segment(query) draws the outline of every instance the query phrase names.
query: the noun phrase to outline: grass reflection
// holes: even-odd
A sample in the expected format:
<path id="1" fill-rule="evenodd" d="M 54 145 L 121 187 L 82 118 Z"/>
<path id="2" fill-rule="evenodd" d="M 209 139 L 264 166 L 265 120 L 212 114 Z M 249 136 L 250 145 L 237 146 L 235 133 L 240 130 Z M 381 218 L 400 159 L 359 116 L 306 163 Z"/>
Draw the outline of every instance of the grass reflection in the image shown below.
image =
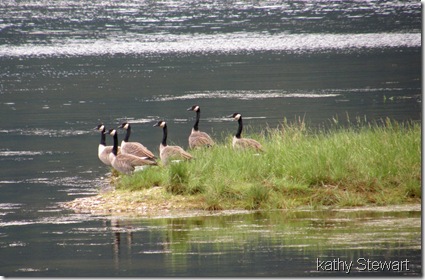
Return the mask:
<path id="1" fill-rule="evenodd" d="M 124 220 L 120 222 L 121 227 L 115 227 L 115 241 L 125 240 L 127 249 L 134 254 L 153 254 L 163 256 L 173 272 L 177 272 L 193 266 L 193 261 L 203 262 L 208 259 L 218 263 L 239 260 L 242 264 L 245 257 L 249 264 L 253 259 L 270 254 L 272 259 L 293 258 L 299 260 L 311 260 L 312 256 L 321 256 L 336 255 L 351 259 L 364 255 L 380 255 L 384 253 L 386 257 L 395 257 L 403 254 L 407 250 L 420 251 L 421 245 L 421 213 L 419 207 L 413 207 L 408 211 L 400 211 L 396 209 L 385 208 L 385 211 L 360 211 L 353 209 L 345 211 L 338 210 L 304 211 L 273 211 L 231 215 L 194 217 L 190 218 L 170 218 L 134 220 Z M 128 234 L 131 238 L 117 238 L 117 234 Z M 141 250 L 130 249 L 139 246 Z M 114 249 L 118 245 L 114 242 Z"/>

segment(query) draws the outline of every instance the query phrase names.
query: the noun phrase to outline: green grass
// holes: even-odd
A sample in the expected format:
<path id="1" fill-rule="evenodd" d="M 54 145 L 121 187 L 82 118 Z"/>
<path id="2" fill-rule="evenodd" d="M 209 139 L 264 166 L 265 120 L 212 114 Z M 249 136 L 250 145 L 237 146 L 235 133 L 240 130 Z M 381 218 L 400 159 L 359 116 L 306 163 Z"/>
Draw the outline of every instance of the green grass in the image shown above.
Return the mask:
<path id="1" fill-rule="evenodd" d="M 380 124 L 370 124 L 359 119 L 346 127 L 339 126 L 335 118 L 333 129 L 307 129 L 305 123 L 301 121 L 290 125 L 286 120 L 277 128 L 269 128 L 258 134 L 251 134 L 249 129 L 243 134 L 261 142 L 265 149 L 265 153 L 257 154 L 252 151 L 234 151 L 231 146 L 231 136 L 225 137 L 224 141 L 211 148 L 190 151 L 196 159 L 163 167 L 153 167 L 130 176 L 123 176 L 116 184 L 117 189 L 133 191 L 162 185 L 170 194 L 179 195 L 196 196 L 199 200 L 201 208 L 214 210 L 221 209 L 290 209 L 300 207 L 309 207 L 334 206 L 339 207 L 373 205 L 388 205 L 421 201 L 421 124 L 412 122 L 400 124 L 386 119 Z"/>

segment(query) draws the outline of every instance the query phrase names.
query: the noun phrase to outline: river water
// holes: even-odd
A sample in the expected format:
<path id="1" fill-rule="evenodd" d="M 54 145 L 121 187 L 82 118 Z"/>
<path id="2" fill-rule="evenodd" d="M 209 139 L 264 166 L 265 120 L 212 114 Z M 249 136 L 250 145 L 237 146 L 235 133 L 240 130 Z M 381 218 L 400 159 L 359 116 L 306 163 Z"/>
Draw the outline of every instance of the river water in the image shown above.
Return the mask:
<path id="1" fill-rule="evenodd" d="M 133 139 L 142 142 L 155 153 L 161 138 L 161 131 L 151 127 L 156 120 L 165 119 L 169 125 L 169 140 L 186 148 L 188 135 L 194 120 L 194 114 L 185 109 L 198 103 L 202 109 L 200 128 L 220 140 L 235 132 L 235 124 L 223 117 L 236 112 L 242 113 L 251 131 L 259 131 L 267 126 L 275 127 L 286 118 L 289 122 L 304 119 L 311 127 L 328 126 L 333 117 L 345 122 L 356 117 L 378 122 L 386 117 L 401 121 L 420 121 L 422 117 L 421 74 L 421 4 L 417 1 L 137 1 L 80 1 L 62 0 L 54 1 L 6 0 L 0 2 L 0 260 L 0 275 L 11 276 L 306 276 L 346 275 L 341 264 L 326 272 L 324 262 L 354 261 L 349 275 L 421 275 L 421 209 L 417 207 L 372 209 L 365 211 L 314 211 L 255 213 L 230 213 L 200 217 L 143 219 L 98 216 L 74 213 L 60 208 L 59 203 L 98 193 L 108 170 L 97 158 L 98 133 L 92 129 L 101 121 L 108 127 L 116 127 L 123 119 L 133 122 Z M 400 269 L 373 269 L 372 262 L 379 266 L 384 261 L 398 263 Z"/>

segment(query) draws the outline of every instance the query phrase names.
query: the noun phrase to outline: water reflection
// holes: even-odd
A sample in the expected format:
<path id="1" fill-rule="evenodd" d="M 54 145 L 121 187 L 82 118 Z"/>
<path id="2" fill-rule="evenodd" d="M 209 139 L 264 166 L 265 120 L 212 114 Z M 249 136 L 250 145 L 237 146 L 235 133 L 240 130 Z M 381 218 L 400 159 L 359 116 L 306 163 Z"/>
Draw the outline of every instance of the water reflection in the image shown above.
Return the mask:
<path id="1" fill-rule="evenodd" d="M 126 225 L 125 221 L 121 221 L 117 219 L 113 218 L 110 221 L 111 227 L 110 227 L 113 234 L 113 257 L 115 269 L 120 269 L 120 260 L 121 256 L 122 246 L 125 247 L 127 255 L 131 255 L 132 244 L 133 240 L 133 234 L 131 225 Z"/>
<path id="2" fill-rule="evenodd" d="M 377 211 L 372 209 L 368 211 L 292 211 L 258 212 L 250 214 L 145 220 L 111 219 L 110 229 L 113 235 L 113 258 L 115 269 L 132 269 L 132 263 L 135 259 L 150 257 L 162 259 L 164 264 L 161 276 L 175 275 L 188 276 L 301 276 L 308 272 L 323 276 L 330 272 L 317 270 L 316 259 L 326 260 L 338 258 L 353 262 L 360 258 L 375 260 L 390 260 L 394 262 L 403 258 L 409 260 L 409 270 L 391 271 L 386 270 L 376 271 L 364 270 L 358 262 L 350 274 L 362 273 L 378 275 L 417 275 L 421 273 L 421 236 L 420 207 L 414 207 L 408 211 Z M 337 273 L 342 271 L 330 271 Z"/>

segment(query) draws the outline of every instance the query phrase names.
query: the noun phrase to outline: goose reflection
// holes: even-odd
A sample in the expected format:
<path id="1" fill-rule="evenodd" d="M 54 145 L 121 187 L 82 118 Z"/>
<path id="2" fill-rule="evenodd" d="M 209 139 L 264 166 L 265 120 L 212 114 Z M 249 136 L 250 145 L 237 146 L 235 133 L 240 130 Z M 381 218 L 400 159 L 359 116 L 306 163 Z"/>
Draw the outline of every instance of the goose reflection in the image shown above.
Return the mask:
<path id="1" fill-rule="evenodd" d="M 122 248 L 121 245 L 122 235 L 126 234 L 125 235 L 125 244 L 127 248 L 127 256 L 131 256 L 131 252 L 133 240 L 133 234 L 132 227 L 128 225 L 122 225 L 120 220 L 112 218 L 110 221 L 111 225 L 110 227 L 113 235 L 113 257 L 116 268 L 119 268 L 120 264 L 120 260 Z M 131 257 L 129 258 L 131 261 Z"/>

